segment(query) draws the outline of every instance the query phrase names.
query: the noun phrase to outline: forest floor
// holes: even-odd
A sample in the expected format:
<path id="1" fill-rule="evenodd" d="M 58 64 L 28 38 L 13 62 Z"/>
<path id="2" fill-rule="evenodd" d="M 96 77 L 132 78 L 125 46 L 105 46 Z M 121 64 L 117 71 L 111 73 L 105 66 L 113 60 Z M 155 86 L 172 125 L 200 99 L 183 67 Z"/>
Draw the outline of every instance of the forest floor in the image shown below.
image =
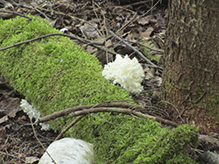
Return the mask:
<path id="1" fill-rule="evenodd" d="M 126 55 L 127 53 L 131 58 L 135 56 L 144 67 L 145 77 L 142 83 L 144 87 L 144 93 L 133 97 L 144 105 L 154 107 L 159 101 L 157 94 L 160 90 L 160 85 L 162 81 L 162 72 L 165 34 L 167 22 L 167 4 L 165 0 L 164 2 L 154 0 L 148 1 L 119 1 L 108 0 L 98 1 L 83 1 L 71 0 L 46 2 L 37 0 L 23 0 L 22 2 L 9 0 L 9 2 L 4 1 L 0 1 L 0 9 L 6 12 L 0 12 L 0 17 L 4 19 L 10 19 L 20 14 L 25 15 L 30 14 L 40 16 L 50 21 L 53 27 L 63 31 L 67 34 L 81 38 L 81 40 L 74 40 L 83 47 L 91 54 L 96 54 L 102 65 L 114 60 L 116 54 Z M 46 149 L 50 143 L 54 141 L 59 134 L 53 131 L 42 131 L 40 126 L 34 125 L 34 129 L 27 115 L 20 109 L 20 100 L 26 98 L 13 90 L 5 79 L 1 76 L 0 81 L 0 164 L 27 163 L 37 163 L 38 159 L 43 155 L 44 150 L 36 139 L 36 135 Z M 209 142 L 214 142 L 214 144 L 205 143 L 200 144 L 199 148 L 203 150 L 209 150 L 214 151 L 218 150 L 218 138 L 217 134 L 211 134 L 215 141 L 211 138 Z M 171 120 L 166 110 L 152 110 L 149 114 Z M 141 52 L 147 59 L 154 63 L 153 67 L 133 49 L 133 47 Z M 121 38 L 122 41 L 116 41 L 109 37 L 112 31 Z M 102 43 L 105 42 L 105 46 L 101 46 L 95 43 Z M 124 42 L 128 42 L 130 46 L 125 45 Z M 90 40 L 89 44 L 86 40 Z"/>

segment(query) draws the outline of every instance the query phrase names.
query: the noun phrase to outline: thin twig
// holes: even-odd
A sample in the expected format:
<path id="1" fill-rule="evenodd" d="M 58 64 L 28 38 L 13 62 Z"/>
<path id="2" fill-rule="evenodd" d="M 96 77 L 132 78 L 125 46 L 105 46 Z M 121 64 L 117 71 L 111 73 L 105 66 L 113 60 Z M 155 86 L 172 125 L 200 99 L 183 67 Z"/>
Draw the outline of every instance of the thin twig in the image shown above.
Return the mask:
<path id="1" fill-rule="evenodd" d="M 183 122 L 184 124 L 185 122 L 186 121 L 182 118 L 180 113 L 178 109 L 171 103 L 167 101 L 162 100 L 161 102 L 163 102 L 169 104 L 177 111 L 178 115 L 177 117 L 179 117 Z"/>
<path id="2" fill-rule="evenodd" d="M 59 140 L 66 131 L 67 131 L 75 124 L 85 116 L 86 115 L 81 115 L 79 116 L 74 120 L 63 130 L 61 132 L 56 138 L 55 140 Z"/>
<path id="3" fill-rule="evenodd" d="M 50 158 L 51 158 L 52 162 L 55 162 L 53 163 L 57 164 L 55 161 L 46 149 L 42 143 L 37 136 L 33 123 L 31 117 L 30 120 L 32 128 L 34 135 L 38 142 L 46 153 L 47 153 Z"/>
<path id="4" fill-rule="evenodd" d="M 157 117 L 146 114 L 140 113 L 142 112 L 137 112 L 133 110 L 129 109 L 121 108 L 103 107 L 99 108 L 86 109 L 78 111 L 77 111 L 71 114 L 71 116 L 77 116 L 91 113 L 106 112 L 116 112 L 125 114 L 139 116 L 137 117 L 148 119 L 152 119 L 165 124 L 171 125 L 175 127 L 179 126 L 178 125 L 178 124 L 169 120 L 164 119 L 160 117 Z"/>
<path id="5" fill-rule="evenodd" d="M 151 51 L 155 51 L 161 54 L 164 54 L 164 50 L 160 49 L 158 49 L 152 48 L 138 42 L 131 41 L 129 40 L 124 40 L 131 43 L 137 44 L 141 46 L 145 47 L 151 50 Z"/>
<path id="6" fill-rule="evenodd" d="M 99 22 L 99 24 L 101 24 L 100 21 L 100 17 L 99 19 L 98 15 L 95 10 L 97 10 L 95 8 L 95 4 L 94 0 L 92 0 L 92 5 L 93 11 L 96 17 Z M 103 34 L 105 33 L 101 34 L 102 37 L 105 35 Z M 103 32 L 103 31 L 102 30 L 102 32 Z"/>
<path id="7" fill-rule="evenodd" d="M 68 37 L 72 39 L 76 39 L 82 42 L 89 43 L 90 45 L 94 45 L 94 44 L 98 45 L 102 45 L 106 43 L 105 42 L 101 43 L 93 42 L 89 40 L 73 36 L 61 33 L 52 33 L 54 34 L 49 34 L 45 35 L 35 38 L 21 42 L 14 44 L 14 45 L 3 48 L 0 49 L 0 51 L 4 50 L 20 45 L 28 43 L 34 41 L 44 38 L 52 36 L 58 36 L 56 35 Z"/>
<path id="8" fill-rule="evenodd" d="M 110 34 L 123 43 L 134 51 L 140 56 L 142 57 L 140 58 L 142 58 L 148 63 L 154 67 L 162 70 L 163 69 L 157 66 L 148 59 L 139 51 L 125 41 L 121 38 L 115 34 L 111 31 L 110 32 L 109 30 Z"/>
<path id="9" fill-rule="evenodd" d="M 49 20 L 51 19 L 47 17 L 46 14 L 45 14 L 38 9 L 33 7 L 26 6 L 22 4 L 13 3 L 13 5 L 18 6 L 16 7 L 21 7 L 33 10 L 35 10 L 39 13 L 43 15 L 47 20 Z"/>
<path id="10" fill-rule="evenodd" d="M 19 157 L 5 152 L 1 151 L 0 150 L 0 154 L 2 154 L 12 157 L 12 158 L 16 158 L 22 161 L 23 162 L 25 162 L 25 160 L 24 160 Z M 1 162 L 3 162 L 2 160 Z"/>
<path id="11" fill-rule="evenodd" d="M 24 17 L 30 20 L 32 20 L 34 18 L 29 17 L 19 13 L 11 11 L 5 10 L 0 10 L 0 12 L 8 13 L 18 15 L 22 17 Z M 34 19 L 34 20 L 35 20 L 36 19 Z"/>
<path id="12" fill-rule="evenodd" d="M 146 114 L 140 113 L 142 112 L 137 112 L 133 110 L 124 108 L 105 107 L 96 107 L 98 108 L 85 109 L 77 111 L 74 112 L 69 115 L 72 116 L 77 116 L 84 115 L 92 113 L 105 112 L 116 112 L 125 114 L 139 116 L 137 117 L 148 119 L 152 119 L 162 123 L 176 127 L 178 126 L 178 124 L 169 120 L 164 119 L 160 117 L 157 117 Z M 39 122 L 43 122 L 48 121 L 48 116 L 46 116 L 39 119 Z"/>
<path id="13" fill-rule="evenodd" d="M 158 4 L 159 2 L 160 4 L 160 1 L 156 1 L 158 2 L 156 3 L 145 13 L 140 17 L 144 17 L 146 15 L 155 8 Z"/>
<path id="14" fill-rule="evenodd" d="M 103 28 L 102 31 L 104 37 L 104 31 L 105 28 L 106 36 L 108 36 L 108 30 L 106 26 L 106 18 L 104 12 L 100 6 L 95 2 L 94 3 L 101 11 L 101 13 L 103 17 L 103 26 L 104 30 Z M 99 22 L 101 25 L 100 21 Z M 99 21 L 99 18 L 98 19 Z"/>
<path id="15" fill-rule="evenodd" d="M 129 21 L 119 29 L 116 33 L 118 33 L 125 28 L 130 24 L 135 21 L 136 16 L 137 18 L 137 13 L 134 13 L 136 14 L 132 17 L 130 21 Z"/>
<path id="16" fill-rule="evenodd" d="M 114 55 L 115 55 L 117 54 L 113 52 L 105 49 L 101 47 L 100 47 L 96 45 L 104 46 L 106 41 L 107 41 L 106 39 L 103 43 L 93 42 L 89 40 L 82 38 L 76 37 L 74 36 L 61 33 L 52 33 L 54 34 L 49 34 L 45 35 L 32 39 L 17 43 L 13 45 L 6 47 L 0 49 L 0 51 L 4 50 L 17 46 L 28 43 L 34 41 L 44 38 L 51 36 L 58 36 L 56 35 L 62 36 L 69 37 L 69 38 L 81 41 L 81 42 L 89 44 L 89 45 L 101 50 L 105 51 Z"/>
<path id="17" fill-rule="evenodd" d="M 57 136 L 55 140 L 57 140 L 61 138 L 63 134 L 67 131 L 75 124 L 86 115 L 82 115 L 80 116 L 79 116 L 69 124 L 66 128 L 62 130 L 60 134 Z M 81 105 L 82 105 L 84 101 L 87 97 L 87 94 L 90 92 L 88 92 L 85 97 L 82 101 Z"/>
<path id="18" fill-rule="evenodd" d="M 102 104 L 94 105 L 85 105 L 73 107 L 56 112 L 47 116 L 41 117 L 39 120 L 39 122 L 45 122 L 56 119 L 56 118 L 60 117 L 65 116 L 76 111 L 85 109 L 89 109 L 93 107 L 120 107 L 124 108 L 137 109 L 142 110 L 142 108 L 138 106 L 133 105 L 126 103 L 100 103 Z"/>
<path id="19" fill-rule="evenodd" d="M 96 48 L 106 52 L 107 53 L 109 53 L 113 55 L 117 55 L 118 54 L 114 52 L 107 49 L 108 48 L 104 48 L 94 45 L 96 44 L 92 44 L 90 45 Z"/>

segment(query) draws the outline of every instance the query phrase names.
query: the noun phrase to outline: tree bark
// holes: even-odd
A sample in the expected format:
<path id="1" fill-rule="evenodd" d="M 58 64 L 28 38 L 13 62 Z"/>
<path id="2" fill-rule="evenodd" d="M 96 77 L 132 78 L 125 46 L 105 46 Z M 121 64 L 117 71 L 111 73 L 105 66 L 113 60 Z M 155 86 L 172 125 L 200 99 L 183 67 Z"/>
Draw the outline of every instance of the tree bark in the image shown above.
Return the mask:
<path id="1" fill-rule="evenodd" d="M 199 128 L 201 133 L 207 133 L 210 131 L 218 132 L 219 128 L 218 124 L 219 122 L 219 42 L 219 0 L 169 0 L 169 9 L 167 34 L 165 54 L 165 62 L 163 80 L 163 85 L 165 89 L 164 95 L 166 100 L 176 107 L 170 109 L 174 120 L 183 123 L 196 124 Z"/>

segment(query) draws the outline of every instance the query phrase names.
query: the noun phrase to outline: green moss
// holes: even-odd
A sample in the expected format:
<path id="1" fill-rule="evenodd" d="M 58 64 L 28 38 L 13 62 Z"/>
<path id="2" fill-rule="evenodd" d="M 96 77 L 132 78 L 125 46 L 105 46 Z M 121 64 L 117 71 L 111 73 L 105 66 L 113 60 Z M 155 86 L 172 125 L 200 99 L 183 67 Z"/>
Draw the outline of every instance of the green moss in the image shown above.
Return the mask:
<path id="1" fill-rule="evenodd" d="M 189 154 L 185 152 L 184 147 L 192 143 L 195 148 L 197 145 L 197 128 L 193 126 L 183 125 L 171 131 L 167 128 L 163 128 L 156 122 L 152 120 L 143 120 L 124 115 L 113 115 L 108 113 L 104 114 L 95 115 L 95 117 L 89 116 L 85 117 L 82 121 L 78 122 L 69 132 L 75 135 L 76 138 L 81 138 L 87 141 L 94 143 L 95 147 L 96 159 L 95 158 L 96 163 L 102 163 L 100 164 L 109 163 L 121 164 L 128 163 L 137 163 L 135 164 L 144 163 L 156 164 L 171 163 L 177 163 L 177 161 L 182 161 L 182 163 L 196 163 L 189 156 Z"/>
<path id="2" fill-rule="evenodd" d="M 24 95 L 27 100 L 31 101 L 34 106 L 41 111 L 42 115 L 46 115 L 74 106 L 90 104 L 96 104 L 104 101 L 117 100 L 132 100 L 131 96 L 123 89 L 112 84 L 102 77 L 102 68 L 95 56 L 89 54 L 82 48 L 72 42 L 69 38 L 58 36 L 53 36 L 11 48 L 0 52 L 0 66 L 1 72 L 15 89 Z M 179 127 L 171 131 L 167 128 L 162 128 L 159 123 L 152 120 L 143 120 L 126 115 L 111 113 L 99 113 L 97 114 L 87 115 L 65 134 L 67 136 L 83 139 L 95 145 L 96 163 L 122 163 L 175 163 L 180 160 L 183 163 L 188 163 L 188 161 L 192 161 L 184 150 L 185 146 L 191 143 L 197 143 L 197 130 L 194 126 L 184 125 Z M 17 18 L 5 21 L 0 20 L 0 48 L 12 45 L 16 43 L 41 36 L 46 34 L 60 32 L 47 25 L 46 21 L 35 17 L 38 21 L 33 20 L 29 21 L 24 18 Z M 57 119 L 51 123 L 57 130 L 61 130 L 74 119 L 69 116 Z"/>
<path id="3" fill-rule="evenodd" d="M 196 162 L 190 158 L 187 152 L 185 151 L 180 151 L 178 154 L 173 156 L 172 159 L 169 160 L 165 163 L 168 164 L 197 164 L 197 162 Z"/>
<path id="4" fill-rule="evenodd" d="M 4 75 L 15 89 L 24 95 L 27 100 L 31 101 L 34 106 L 41 111 L 42 115 L 47 115 L 60 110 L 74 106 L 90 104 L 96 104 L 104 101 L 117 100 L 132 100 L 131 96 L 123 89 L 110 83 L 109 81 L 102 77 L 102 67 L 96 57 L 87 53 L 84 49 L 79 46 L 66 37 L 60 36 L 52 36 L 8 49 L 0 52 L 0 66 L 2 75 Z M 55 33 L 59 33 L 61 32 L 47 25 L 45 20 L 34 17 L 38 21 L 32 20 L 29 21 L 25 18 L 18 18 L 5 21 L 0 20 L 0 38 L 1 48 L 12 45 L 16 43 L 41 36 L 46 34 Z M 53 121 L 53 125 L 59 130 L 67 120 L 61 118 L 58 126 Z"/>
<path id="5" fill-rule="evenodd" d="M 136 163 L 148 163 L 153 164 L 164 163 L 162 162 L 169 163 L 167 161 L 173 161 L 171 162 L 177 161 L 178 157 L 180 157 L 182 161 L 182 155 L 184 155 L 188 156 L 184 149 L 189 143 L 190 143 L 194 144 L 190 146 L 195 147 L 197 146 L 197 128 L 195 128 L 195 126 L 184 125 L 182 125 L 172 131 L 169 131 L 163 134 L 162 135 L 152 139 L 147 143 L 146 144 L 142 144 L 143 147 L 147 147 L 147 151 L 139 156 L 135 162 Z M 186 161 L 185 159 L 183 163 L 187 163 L 187 159 Z M 177 158 L 174 156 L 178 156 Z M 193 163 L 195 163 L 194 160 Z"/>

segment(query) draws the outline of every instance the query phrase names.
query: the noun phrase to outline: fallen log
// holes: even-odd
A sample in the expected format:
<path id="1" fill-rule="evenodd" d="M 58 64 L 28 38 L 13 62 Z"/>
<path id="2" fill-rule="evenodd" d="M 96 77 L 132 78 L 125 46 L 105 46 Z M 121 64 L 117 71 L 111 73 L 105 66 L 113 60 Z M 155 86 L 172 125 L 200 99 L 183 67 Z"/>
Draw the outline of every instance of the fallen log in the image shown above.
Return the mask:
<path id="1" fill-rule="evenodd" d="M 102 77 L 102 67 L 96 57 L 87 53 L 85 50 L 73 42 L 68 38 L 61 36 L 54 36 L 37 39 L 33 39 L 41 36 L 53 33 L 58 33 L 59 31 L 51 27 L 47 21 L 36 17 L 30 20 L 26 18 L 17 18 L 9 20 L 0 20 L 0 49 L 10 46 L 11 47 L 0 52 L 0 70 L 2 75 L 6 77 L 12 87 L 25 96 L 25 99 L 31 101 L 35 108 L 37 108 L 41 113 L 44 116 L 72 107 L 97 104 L 105 101 L 122 100 L 132 100 L 131 96 L 123 89 L 118 86 L 112 84 Z M 96 163 L 157 163 L 197 163 L 190 158 L 188 152 L 183 148 L 187 148 L 192 145 L 195 149 L 198 141 L 197 133 L 198 131 L 196 127 L 188 125 L 182 125 L 172 130 L 167 127 L 161 127 L 160 123 L 153 120 L 136 118 L 137 116 L 133 117 L 115 112 L 109 113 L 103 113 L 91 114 L 87 113 L 80 121 L 66 132 L 66 136 L 75 138 L 79 138 L 94 144 L 95 149 Z M 61 130 L 75 119 L 72 115 L 68 115 L 49 121 L 55 129 Z M 25 42 L 27 40 L 32 40 L 29 42 Z M 25 44 L 16 44 L 20 42 Z"/>

